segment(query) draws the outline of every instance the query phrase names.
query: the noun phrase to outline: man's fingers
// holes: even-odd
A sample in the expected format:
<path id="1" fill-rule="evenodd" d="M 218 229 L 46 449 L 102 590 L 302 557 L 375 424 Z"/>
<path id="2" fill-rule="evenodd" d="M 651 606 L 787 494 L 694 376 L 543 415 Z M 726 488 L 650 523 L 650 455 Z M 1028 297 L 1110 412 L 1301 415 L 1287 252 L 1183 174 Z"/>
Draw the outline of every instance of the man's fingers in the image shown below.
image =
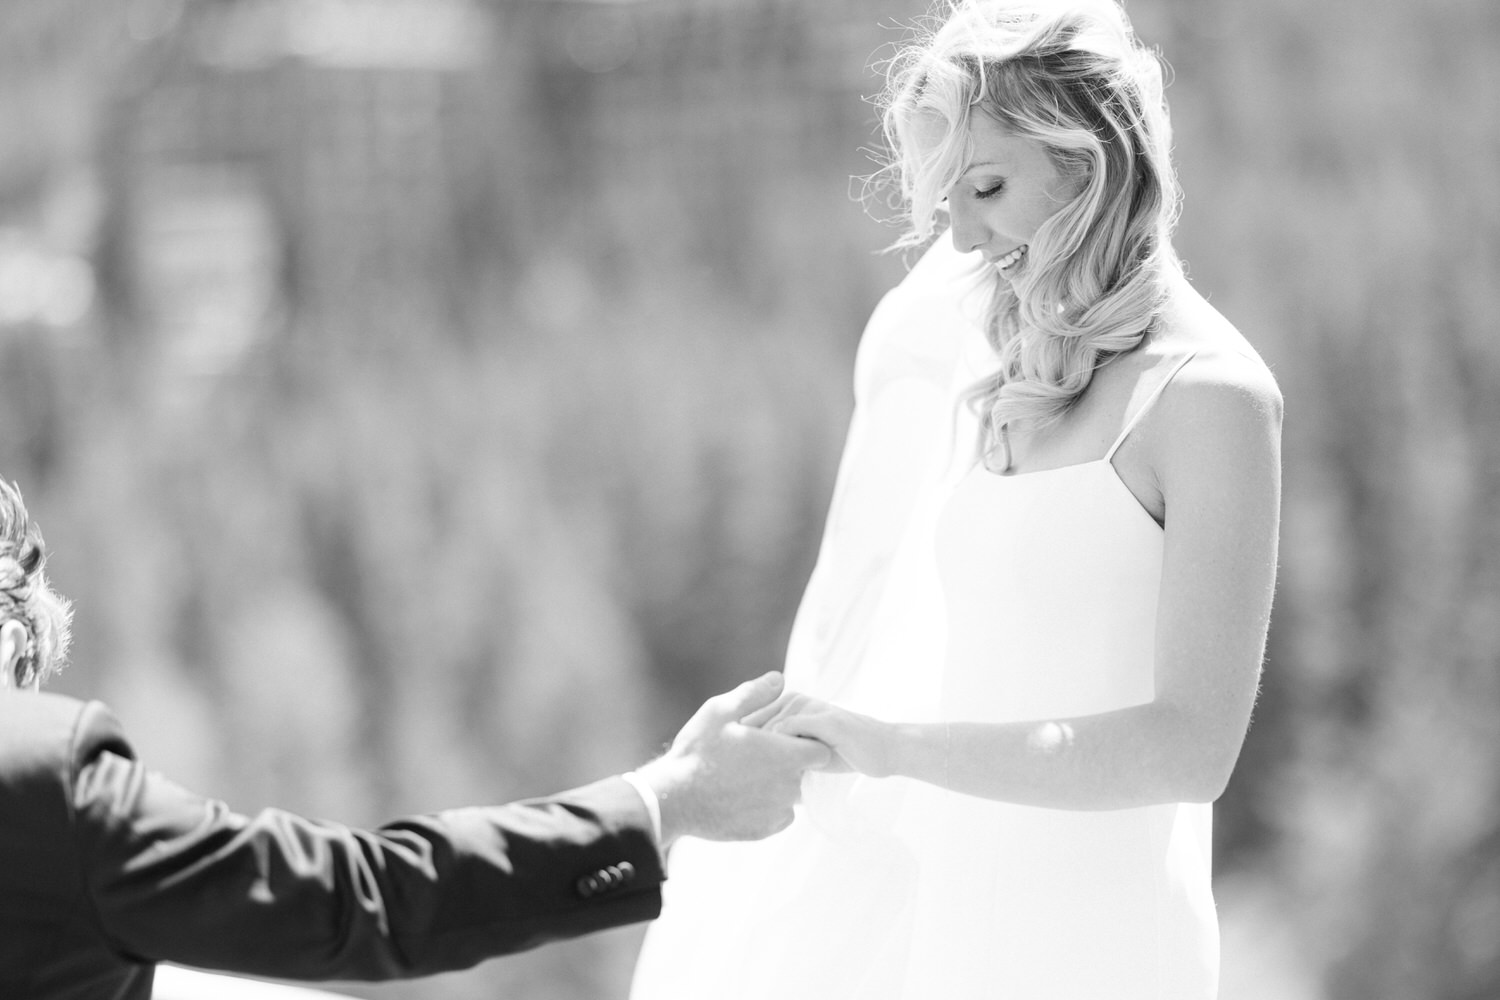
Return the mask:
<path id="1" fill-rule="evenodd" d="M 811 769 L 824 767 L 833 761 L 834 753 L 829 746 L 813 738 L 798 738 L 799 746 L 797 751 L 800 758 L 799 763 L 806 768 Z"/>

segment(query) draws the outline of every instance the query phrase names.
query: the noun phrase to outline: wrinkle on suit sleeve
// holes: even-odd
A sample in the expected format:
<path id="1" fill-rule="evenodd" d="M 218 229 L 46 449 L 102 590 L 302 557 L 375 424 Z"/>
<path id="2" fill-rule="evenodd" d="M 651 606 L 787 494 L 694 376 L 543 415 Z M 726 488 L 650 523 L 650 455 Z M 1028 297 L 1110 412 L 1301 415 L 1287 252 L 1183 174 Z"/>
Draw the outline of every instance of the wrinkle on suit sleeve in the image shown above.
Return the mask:
<path id="1" fill-rule="evenodd" d="M 663 874 L 645 808 L 630 785 L 616 777 L 545 799 L 406 818 L 371 831 L 270 809 L 245 817 L 218 801 L 193 794 L 137 762 L 111 719 L 99 722 L 99 733 L 81 737 L 72 797 L 80 857 L 101 932 L 122 954 L 149 961 L 169 960 L 202 967 L 298 979 L 388 979 L 465 968 L 496 955 L 658 915 Z"/>

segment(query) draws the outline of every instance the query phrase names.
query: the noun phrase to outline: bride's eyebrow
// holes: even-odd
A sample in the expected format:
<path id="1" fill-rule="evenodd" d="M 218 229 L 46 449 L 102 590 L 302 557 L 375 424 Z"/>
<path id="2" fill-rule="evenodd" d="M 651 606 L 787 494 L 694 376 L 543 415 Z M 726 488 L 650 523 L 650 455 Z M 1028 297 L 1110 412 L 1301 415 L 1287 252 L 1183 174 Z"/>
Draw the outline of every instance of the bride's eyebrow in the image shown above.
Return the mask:
<path id="1" fill-rule="evenodd" d="M 967 165 L 960 176 L 965 176 L 969 173 L 977 169 L 989 167 L 996 168 L 1002 168 L 1004 165 L 996 161 L 980 161 Z"/>

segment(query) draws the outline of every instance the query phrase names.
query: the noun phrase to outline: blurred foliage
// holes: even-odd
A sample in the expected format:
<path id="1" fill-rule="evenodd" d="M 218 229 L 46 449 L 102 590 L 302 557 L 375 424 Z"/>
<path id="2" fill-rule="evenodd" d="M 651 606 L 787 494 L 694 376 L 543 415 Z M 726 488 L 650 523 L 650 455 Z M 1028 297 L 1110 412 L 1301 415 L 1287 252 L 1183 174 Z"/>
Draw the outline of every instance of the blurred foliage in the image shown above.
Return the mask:
<path id="1" fill-rule="evenodd" d="M 650 753 L 703 697 L 777 663 L 817 542 L 848 410 L 852 353 L 866 315 L 902 265 L 875 252 L 893 237 L 850 198 L 874 140 L 872 57 L 918 9 L 890 0 L 663 0 L 607 4 L 505 0 L 4 0 L 0 29 L 0 473 L 19 481 L 53 546 L 53 577 L 79 605 L 75 664 L 55 686 L 110 700 L 153 764 L 244 809 L 275 804 L 365 824 L 407 811 L 545 792 L 624 767 Z M 1419 5 L 1133 0 L 1137 30 L 1166 51 L 1186 204 L 1179 244 L 1197 284 L 1265 351 L 1288 395 L 1283 571 L 1261 704 L 1235 782 L 1217 810 L 1220 896 L 1226 925 L 1226 996 L 1481 1000 L 1500 991 L 1500 346 L 1491 332 L 1500 301 L 1500 7 L 1478 0 Z M 359 989 L 372 997 L 620 997 L 640 930 L 627 929 L 419 984 Z"/>

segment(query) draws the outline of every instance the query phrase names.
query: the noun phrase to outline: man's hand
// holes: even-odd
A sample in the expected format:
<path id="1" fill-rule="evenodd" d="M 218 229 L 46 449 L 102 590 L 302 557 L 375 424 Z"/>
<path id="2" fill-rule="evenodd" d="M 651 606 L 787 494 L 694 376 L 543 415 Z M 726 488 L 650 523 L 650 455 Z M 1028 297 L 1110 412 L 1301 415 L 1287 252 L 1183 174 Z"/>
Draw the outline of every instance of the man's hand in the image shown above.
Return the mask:
<path id="1" fill-rule="evenodd" d="M 800 693 L 788 692 L 771 705 L 752 713 L 741 720 L 742 724 L 774 733 L 819 741 L 832 751 L 832 763 L 823 770 L 838 771 L 856 771 L 872 777 L 885 777 L 895 773 L 894 727 L 875 719 Z"/>
<path id="2" fill-rule="evenodd" d="M 774 702 L 782 691 L 783 677 L 774 671 L 706 701 L 683 727 L 665 755 L 636 771 L 656 793 L 661 803 L 663 849 L 683 834 L 714 840 L 755 840 L 782 830 L 793 821 L 793 806 L 800 797 L 802 775 L 809 769 L 828 765 L 831 752 L 819 742 L 765 731 L 740 724 L 743 717 Z"/>

